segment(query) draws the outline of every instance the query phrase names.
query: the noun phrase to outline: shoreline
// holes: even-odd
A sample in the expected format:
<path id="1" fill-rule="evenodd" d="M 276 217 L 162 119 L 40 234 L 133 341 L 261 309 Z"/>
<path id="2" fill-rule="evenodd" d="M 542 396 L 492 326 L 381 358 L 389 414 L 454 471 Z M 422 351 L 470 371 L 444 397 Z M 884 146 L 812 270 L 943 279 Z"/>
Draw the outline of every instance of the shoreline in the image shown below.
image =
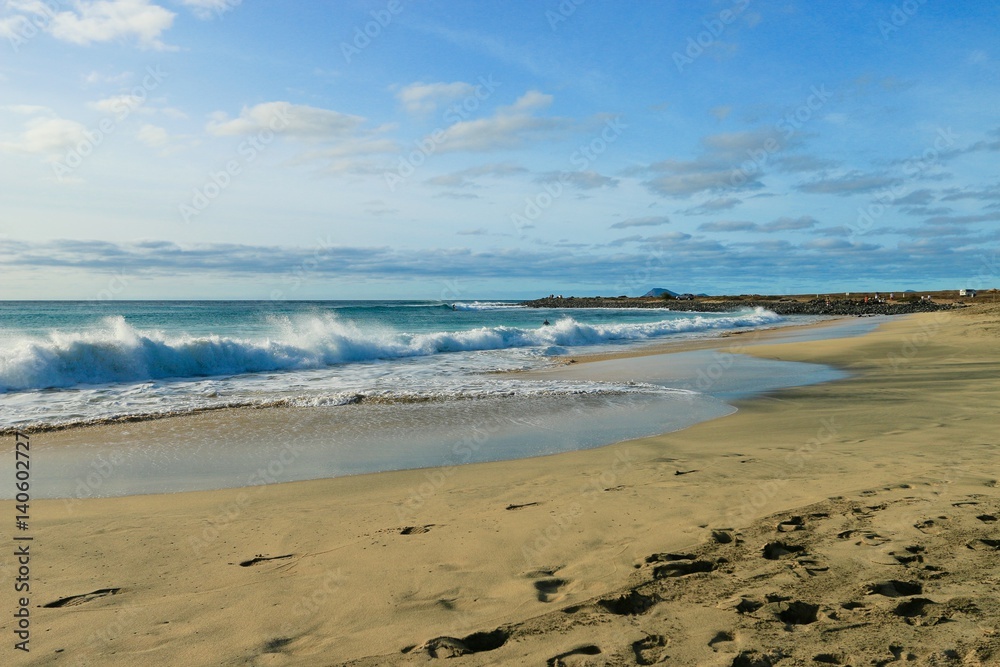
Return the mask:
<path id="1" fill-rule="evenodd" d="M 717 358 L 763 342 L 786 342 L 810 335 L 848 337 L 874 327 L 876 320 L 839 319 L 731 332 L 716 336 L 625 346 L 620 351 L 580 359 L 616 358 L 623 369 L 614 376 L 589 374 L 599 369 L 589 363 L 560 365 L 510 374 L 516 381 L 563 387 L 605 385 L 611 393 L 540 395 L 534 398 L 497 396 L 419 403 L 357 400 L 354 405 L 307 408 L 262 406 L 230 407 L 169 415 L 156 415 L 154 419 L 128 418 L 29 433 L 39 442 L 39 455 L 49 461 L 47 477 L 35 483 L 36 498 L 116 497 L 249 487 L 266 477 L 259 472 L 274 456 L 272 443 L 256 434 L 267 432 L 293 433 L 294 451 L 268 477 L 288 482 L 440 467 L 442 461 L 477 462 L 520 459 L 604 447 L 618 442 L 670 433 L 736 412 L 735 401 L 785 388 L 838 379 L 842 374 L 825 366 L 807 366 L 737 357 L 726 365 L 730 382 L 714 387 L 696 386 L 700 368 L 717 365 Z M 627 360 L 638 355 L 651 359 L 663 369 L 648 376 L 628 370 Z M 94 485 L 85 480 L 93 472 L 95 452 L 112 466 Z M 490 436 L 481 446 L 469 437 L 466 424 L 475 423 Z M 204 462 L 206 470 L 193 470 L 179 461 L 189 457 Z M 671 361 L 664 367 L 661 358 L 669 352 Z M 629 394 L 636 381 L 643 388 Z M 547 434 L 540 439 L 534 435 L 540 429 Z"/>
<path id="2" fill-rule="evenodd" d="M 995 509 L 985 498 L 997 460 L 996 403 L 1000 362 L 996 312 L 979 308 L 898 319 L 863 337 L 752 346 L 745 352 L 768 358 L 841 364 L 856 375 L 844 381 L 796 388 L 741 403 L 739 413 L 669 434 L 544 457 L 214 491 L 154 496 L 35 503 L 39 544 L 61 545 L 38 560 L 38 604 L 115 587 L 121 591 L 57 608 L 33 609 L 42 654 L 30 664 L 58 664 L 54 650 L 105 664 L 126 664 L 140 654 L 146 664 L 417 664 L 438 653 L 464 654 L 456 664 L 536 664 L 595 656 L 636 665 L 661 650 L 679 664 L 730 664 L 742 653 L 780 649 L 804 662 L 823 652 L 819 635 L 845 624 L 838 632 L 839 651 L 866 658 L 883 654 L 896 636 L 918 657 L 944 645 L 987 660 L 997 641 L 976 628 L 990 616 L 989 588 L 969 579 L 974 563 L 942 561 L 953 529 L 970 540 L 991 527 L 952 503 L 977 501 L 986 513 Z M 857 521 L 874 525 L 900 508 L 905 517 L 873 530 L 886 540 L 870 546 L 827 536 L 817 519 L 789 532 L 822 566 L 759 558 L 760 541 L 784 537 L 766 518 L 819 502 L 831 528 Z M 827 591 L 861 590 L 874 577 L 915 578 L 948 618 L 952 641 L 903 621 L 931 615 L 892 616 L 889 597 L 873 596 L 847 611 Z M 783 631 L 770 592 L 817 605 L 819 618 Z M 943 563 L 951 574 L 940 580 L 889 555 L 922 540 L 929 564 Z M 616 591 L 634 602 L 649 598 L 649 607 L 633 613 L 599 603 Z M 745 614 L 723 603 L 743 593 L 764 605 Z M 691 551 L 676 567 L 650 555 Z M 948 600 L 972 597 L 985 616 Z M 864 508 L 885 496 L 886 513 Z M 853 550 L 877 559 L 861 566 Z M 673 582 L 684 582 L 684 589 L 656 588 Z"/>
<path id="3" fill-rule="evenodd" d="M 663 354 L 721 347 L 719 340 L 726 338 L 745 335 L 755 341 L 766 341 L 781 336 L 782 332 L 805 330 L 834 326 L 853 319 L 846 316 L 839 316 L 817 322 L 798 324 L 788 324 L 755 329 L 724 331 L 702 337 L 677 340 L 648 341 L 619 351 L 588 353 L 550 358 L 562 363 L 582 363 L 598 360 Z M 19 433 L 35 435 L 82 430 L 125 424 L 136 424 L 166 419 L 181 418 L 203 414 L 278 409 L 286 409 L 285 406 L 267 404 L 261 405 L 249 404 L 209 406 L 173 412 L 138 414 L 129 414 L 80 422 L 0 427 L 0 437 L 9 437 Z M 381 399 L 359 393 L 343 406 L 365 403 L 382 403 Z M 485 374 L 516 377 L 523 373 L 538 373 L 543 371 L 533 369 L 492 371 Z M 393 402 L 402 404 L 409 401 L 399 400 Z"/>

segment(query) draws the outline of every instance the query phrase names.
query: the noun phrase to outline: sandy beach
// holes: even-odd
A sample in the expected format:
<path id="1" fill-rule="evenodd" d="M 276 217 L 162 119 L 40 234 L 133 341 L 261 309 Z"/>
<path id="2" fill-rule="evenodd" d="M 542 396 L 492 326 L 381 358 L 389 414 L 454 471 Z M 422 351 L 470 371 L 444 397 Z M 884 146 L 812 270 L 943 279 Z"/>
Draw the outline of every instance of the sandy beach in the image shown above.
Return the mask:
<path id="1" fill-rule="evenodd" d="M 4 665 L 420 665 L 444 658 L 456 665 L 884 665 L 1000 665 L 998 414 L 1000 410 L 1000 308 L 977 306 L 949 312 L 902 316 L 861 337 L 745 346 L 735 351 L 765 358 L 828 364 L 851 372 L 848 380 L 786 390 L 738 403 L 738 413 L 674 433 L 548 457 L 191 493 L 75 501 L 36 501 L 33 506 L 31 653 L 5 652 Z M 13 621 L 7 612 L 0 627 L 11 644 Z M 577 363 L 571 372 L 587 374 L 587 363 Z M 738 336 L 715 341 L 722 349 Z"/>

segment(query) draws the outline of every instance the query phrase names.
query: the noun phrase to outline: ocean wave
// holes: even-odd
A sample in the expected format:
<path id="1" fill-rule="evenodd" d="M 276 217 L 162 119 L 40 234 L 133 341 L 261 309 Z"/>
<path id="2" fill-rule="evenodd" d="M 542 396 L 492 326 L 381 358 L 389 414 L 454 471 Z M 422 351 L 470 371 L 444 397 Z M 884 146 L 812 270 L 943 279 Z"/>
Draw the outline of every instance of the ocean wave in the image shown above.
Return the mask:
<path id="1" fill-rule="evenodd" d="M 520 304 L 505 302 L 484 302 L 475 301 L 471 302 L 456 302 L 449 305 L 453 310 L 460 311 L 483 311 L 498 310 L 523 309 L 527 307 Z"/>
<path id="2" fill-rule="evenodd" d="M 135 382 L 164 379 L 208 377 L 252 373 L 314 369 L 348 363 L 452 353 L 520 348 L 562 348 L 651 339 L 679 333 L 761 326 L 782 320 L 777 314 L 760 308 L 724 317 L 693 316 L 645 323 L 585 324 L 568 317 L 538 328 L 499 326 L 452 332 L 406 333 L 373 326 L 361 327 L 328 314 L 283 321 L 272 338 L 247 339 L 218 336 L 180 336 L 136 329 L 120 316 L 106 319 L 102 329 L 72 333 L 54 332 L 45 337 L 10 340 L 0 352 L 0 392 L 74 387 L 80 385 Z"/>

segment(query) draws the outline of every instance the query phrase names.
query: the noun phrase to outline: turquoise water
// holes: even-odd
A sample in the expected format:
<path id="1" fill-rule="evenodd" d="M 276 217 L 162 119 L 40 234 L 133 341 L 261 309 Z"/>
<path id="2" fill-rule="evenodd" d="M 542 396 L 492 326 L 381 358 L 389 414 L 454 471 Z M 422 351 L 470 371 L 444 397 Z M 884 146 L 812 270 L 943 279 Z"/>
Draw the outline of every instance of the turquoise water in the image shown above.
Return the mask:
<path id="1" fill-rule="evenodd" d="M 158 416 L 237 406 L 311 407 L 356 403 L 360 397 L 385 401 L 443 400 L 476 396 L 642 392 L 656 389 L 613 383 L 523 381 L 486 373 L 491 371 L 538 368 L 554 355 L 675 337 L 705 335 L 721 330 L 777 325 L 783 318 L 763 310 L 726 314 L 698 314 L 667 311 L 600 309 L 557 311 L 520 308 L 508 303 L 404 301 L 312 302 L 211 302 L 0 302 L 0 428 L 96 423 L 122 417 Z"/>

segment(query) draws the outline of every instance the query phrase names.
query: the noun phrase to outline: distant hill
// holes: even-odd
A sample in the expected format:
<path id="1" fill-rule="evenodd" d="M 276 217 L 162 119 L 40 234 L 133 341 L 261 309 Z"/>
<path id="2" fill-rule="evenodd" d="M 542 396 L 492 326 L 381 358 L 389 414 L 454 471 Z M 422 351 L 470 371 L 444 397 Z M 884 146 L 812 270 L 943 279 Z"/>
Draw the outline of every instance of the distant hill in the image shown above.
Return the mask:
<path id="1" fill-rule="evenodd" d="M 660 297 L 665 294 L 675 298 L 679 294 L 672 291 L 664 288 L 653 288 L 645 294 L 644 293 L 643 297 Z"/>

